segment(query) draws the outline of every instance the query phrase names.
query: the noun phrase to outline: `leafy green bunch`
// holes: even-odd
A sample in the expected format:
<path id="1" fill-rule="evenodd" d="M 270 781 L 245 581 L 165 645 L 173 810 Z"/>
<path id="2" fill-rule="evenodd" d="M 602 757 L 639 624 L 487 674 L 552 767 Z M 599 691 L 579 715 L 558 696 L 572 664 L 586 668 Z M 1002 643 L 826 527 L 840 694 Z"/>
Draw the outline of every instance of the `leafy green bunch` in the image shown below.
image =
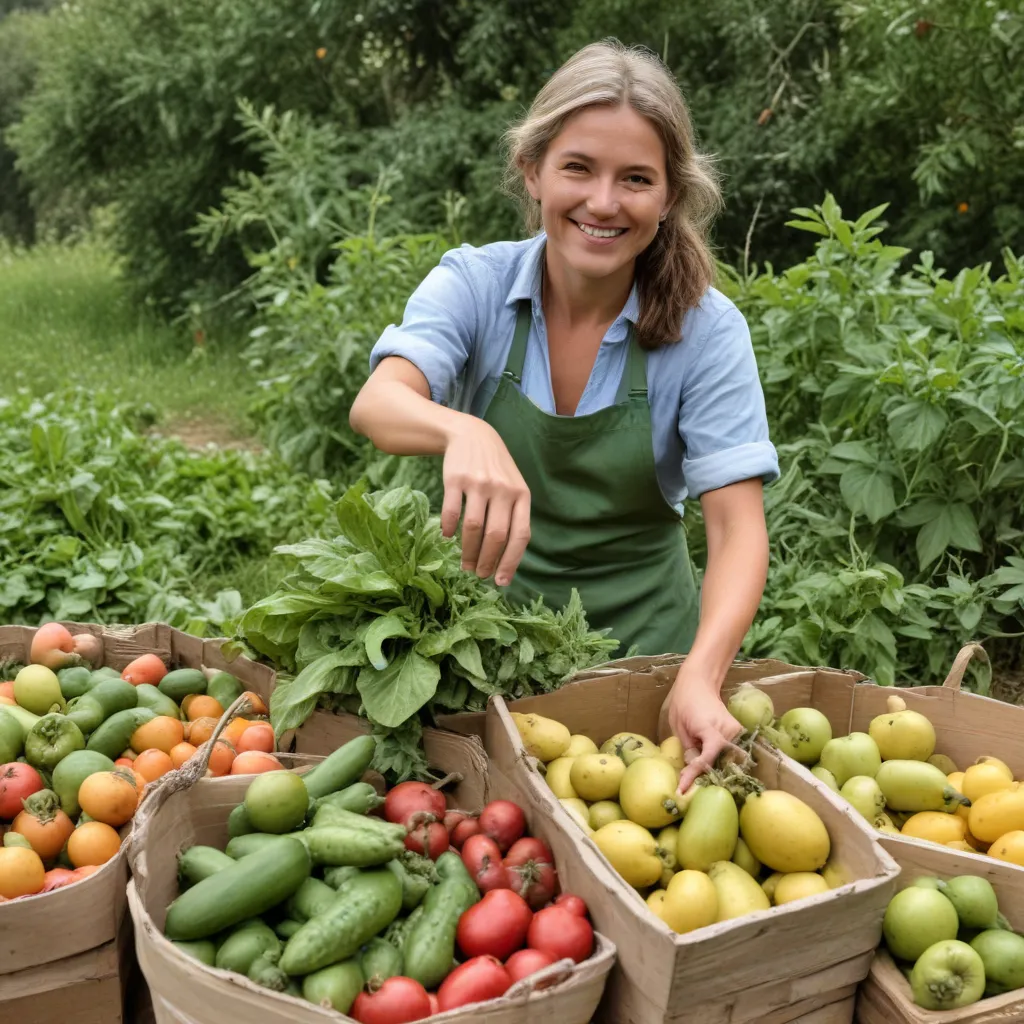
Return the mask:
<path id="1" fill-rule="evenodd" d="M 497 588 L 460 568 L 460 541 L 444 537 L 426 496 L 405 486 L 371 493 L 363 481 L 348 490 L 335 506 L 340 535 L 331 539 L 313 538 L 277 549 L 297 563 L 275 592 L 246 610 L 236 625 L 235 651 L 255 651 L 269 659 L 282 673 L 271 698 L 271 719 L 278 735 L 303 723 L 319 705 L 360 713 L 387 732 L 398 732 L 408 760 L 394 763 L 400 774 L 416 770 L 415 742 L 419 734 L 419 714 L 483 709 L 490 695 L 520 696 L 553 690 L 572 673 L 608 658 L 619 643 L 589 628 L 577 595 L 558 613 L 538 600 L 527 607 L 513 607 Z"/>

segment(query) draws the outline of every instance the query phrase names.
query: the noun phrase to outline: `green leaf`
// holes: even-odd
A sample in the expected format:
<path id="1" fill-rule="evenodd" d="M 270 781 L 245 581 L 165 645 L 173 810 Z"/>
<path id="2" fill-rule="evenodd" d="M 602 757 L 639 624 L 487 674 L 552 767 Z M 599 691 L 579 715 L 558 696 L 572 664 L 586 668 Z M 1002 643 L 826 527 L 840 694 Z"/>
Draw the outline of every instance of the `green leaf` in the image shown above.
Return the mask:
<path id="1" fill-rule="evenodd" d="M 847 468 L 840 477 L 840 489 L 847 506 L 852 512 L 866 516 L 870 522 L 876 523 L 892 515 L 896 508 L 891 475 L 879 465 L 869 466 L 859 463 L 855 463 Z"/>
<path id="2" fill-rule="evenodd" d="M 888 417 L 889 433 L 898 449 L 909 451 L 922 451 L 934 445 L 945 429 L 948 423 L 948 416 L 941 407 L 930 403 L 915 400 L 906 402 L 891 412 Z"/>
<path id="3" fill-rule="evenodd" d="M 315 710 L 318 699 L 322 694 L 333 692 L 346 692 L 350 670 L 344 667 L 344 657 L 340 654 L 328 654 L 308 665 L 293 680 L 286 682 L 279 681 L 271 693 L 270 714 L 271 722 L 278 737 L 287 730 L 300 727 Z"/>
<path id="4" fill-rule="evenodd" d="M 411 717 L 434 696 L 441 672 L 437 663 L 420 655 L 414 649 L 398 654 L 382 672 L 368 666 L 360 671 L 357 682 L 357 688 L 363 700 L 367 716 L 377 724 L 387 727 L 397 727 Z"/>
<path id="5" fill-rule="evenodd" d="M 936 561 L 951 547 L 974 551 L 981 551 L 981 541 L 976 521 L 970 507 L 963 503 L 953 502 L 940 507 L 934 517 L 922 527 L 917 536 L 916 545 L 920 567 L 924 569 Z"/>
<path id="6" fill-rule="evenodd" d="M 400 618 L 393 614 L 380 617 L 372 622 L 365 633 L 364 642 L 367 657 L 373 668 L 379 671 L 386 669 L 388 662 L 382 651 L 382 644 L 384 640 L 396 637 L 409 637 L 409 633 Z"/>

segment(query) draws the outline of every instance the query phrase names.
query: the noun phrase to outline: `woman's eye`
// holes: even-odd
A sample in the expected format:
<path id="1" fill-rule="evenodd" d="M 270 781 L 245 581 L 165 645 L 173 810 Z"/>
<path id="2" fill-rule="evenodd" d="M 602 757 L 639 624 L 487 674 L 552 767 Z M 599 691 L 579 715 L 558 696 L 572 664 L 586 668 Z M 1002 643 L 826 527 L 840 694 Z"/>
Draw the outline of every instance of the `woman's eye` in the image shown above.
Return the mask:
<path id="1" fill-rule="evenodd" d="M 629 176 L 627 180 L 633 184 L 643 184 L 647 185 L 651 184 L 650 180 L 642 175 L 636 174 Z"/>
<path id="2" fill-rule="evenodd" d="M 565 169 L 569 170 L 580 171 L 584 171 L 587 169 L 582 165 L 578 163 L 572 162 L 567 164 Z"/>

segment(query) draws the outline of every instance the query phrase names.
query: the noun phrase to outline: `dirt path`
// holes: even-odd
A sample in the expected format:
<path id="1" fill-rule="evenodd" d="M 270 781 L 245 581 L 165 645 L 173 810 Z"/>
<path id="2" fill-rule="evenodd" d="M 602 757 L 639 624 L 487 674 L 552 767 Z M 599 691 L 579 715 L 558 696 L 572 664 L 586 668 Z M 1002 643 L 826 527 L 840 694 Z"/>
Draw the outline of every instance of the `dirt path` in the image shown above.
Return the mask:
<path id="1" fill-rule="evenodd" d="M 176 438 L 191 449 L 201 450 L 211 445 L 221 449 L 230 449 L 260 452 L 265 450 L 261 443 L 254 437 L 239 433 L 235 425 L 224 419 L 208 417 L 191 417 L 169 421 L 155 428 L 153 432 L 162 436 Z"/>

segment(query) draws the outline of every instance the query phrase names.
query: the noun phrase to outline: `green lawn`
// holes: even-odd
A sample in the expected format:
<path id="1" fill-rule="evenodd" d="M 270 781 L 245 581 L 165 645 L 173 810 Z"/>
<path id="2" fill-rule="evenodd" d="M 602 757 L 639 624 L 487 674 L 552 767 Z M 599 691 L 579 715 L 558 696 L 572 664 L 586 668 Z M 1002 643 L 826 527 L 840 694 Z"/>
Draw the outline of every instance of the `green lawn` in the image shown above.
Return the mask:
<path id="1" fill-rule="evenodd" d="M 153 405 L 169 428 L 188 441 L 238 439 L 252 433 L 244 410 L 253 382 L 239 355 L 240 340 L 211 338 L 200 348 L 185 327 L 168 325 L 130 303 L 113 259 L 96 245 L 84 244 L 76 247 L 44 246 L 26 252 L 0 249 L 0 396 L 23 387 L 41 395 L 72 383 Z"/>

